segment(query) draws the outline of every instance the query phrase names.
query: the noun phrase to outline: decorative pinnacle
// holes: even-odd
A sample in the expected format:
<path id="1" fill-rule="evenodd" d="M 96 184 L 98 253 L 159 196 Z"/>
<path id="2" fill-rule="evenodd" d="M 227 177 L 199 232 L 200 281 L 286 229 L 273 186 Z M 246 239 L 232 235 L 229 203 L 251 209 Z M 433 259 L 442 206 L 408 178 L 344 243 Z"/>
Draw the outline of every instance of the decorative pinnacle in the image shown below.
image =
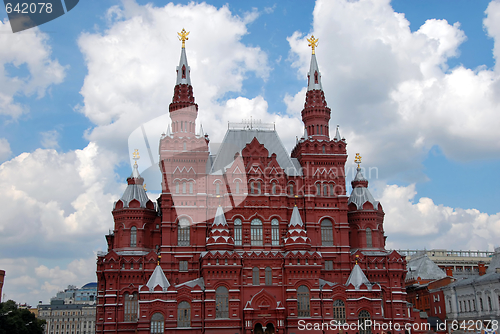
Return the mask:
<path id="1" fill-rule="evenodd" d="M 313 35 L 308 39 L 306 40 L 309 42 L 308 47 L 309 45 L 312 49 L 312 53 L 314 56 L 315 52 L 315 48 L 316 48 L 318 44 L 318 39 L 316 38 L 315 40 L 314 35 Z"/>
<path id="2" fill-rule="evenodd" d="M 141 159 L 140 158 L 139 152 L 138 149 L 135 149 L 132 155 L 133 155 L 133 158 L 135 161 L 134 165 L 137 166 L 137 160 Z"/>
<path id="3" fill-rule="evenodd" d="M 161 265 L 160 264 L 161 255 L 158 255 L 157 260 L 157 265 Z"/>
<path id="4" fill-rule="evenodd" d="M 355 264 L 357 265 L 358 264 L 359 256 L 360 255 L 356 255 L 355 258 L 356 258 L 355 261 L 356 261 Z"/>
<path id="5" fill-rule="evenodd" d="M 188 38 L 187 36 L 188 36 L 190 32 L 186 32 L 184 28 L 183 28 L 181 32 L 177 34 L 180 36 L 178 37 L 181 42 L 182 40 L 182 48 L 185 48 L 185 41 L 189 39 Z"/>
<path id="6" fill-rule="evenodd" d="M 144 192 L 145 191 L 147 191 L 146 184 L 145 182 L 143 185 Z"/>
<path id="7" fill-rule="evenodd" d="M 354 162 L 358 164 L 358 168 L 360 168 L 361 160 L 362 158 L 359 153 L 356 153 L 355 159 Z"/>

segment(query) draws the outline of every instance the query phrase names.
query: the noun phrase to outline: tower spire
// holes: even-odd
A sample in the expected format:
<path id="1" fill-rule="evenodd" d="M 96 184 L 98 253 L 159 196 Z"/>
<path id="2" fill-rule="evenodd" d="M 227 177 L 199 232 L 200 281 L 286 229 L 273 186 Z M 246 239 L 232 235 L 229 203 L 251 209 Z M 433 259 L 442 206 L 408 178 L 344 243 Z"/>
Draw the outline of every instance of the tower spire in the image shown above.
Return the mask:
<path id="1" fill-rule="evenodd" d="M 306 96 L 306 99 L 302 113 L 302 117 L 308 136 L 312 139 L 329 140 L 329 131 L 330 109 L 327 105 L 321 83 L 321 76 L 315 53 L 316 48 L 318 43 L 318 39 L 311 36 L 307 40 L 312 49 L 310 68 L 308 75 L 308 84 Z"/>
<path id="2" fill-rule="evenodd" d="M 181 54 L 179 64 L 176 69 L 177 73 L 176 84 L 174 88 L 174 93 L 172 101 L 169 107 L 170 115 L 172 122 L 172 131 L 174 136 L 186 136 L 195 135 L 195 123 L 197 116 L 198 107 L 193 94 L 193 88 L 191 84 L 190 73 L 190 68 L 187 59 L 185 46 L 185 42 L 188 38 L 189 33 L 184 28 L 179 34 L 178 32 L 179 39 L 182 43 Z"/>

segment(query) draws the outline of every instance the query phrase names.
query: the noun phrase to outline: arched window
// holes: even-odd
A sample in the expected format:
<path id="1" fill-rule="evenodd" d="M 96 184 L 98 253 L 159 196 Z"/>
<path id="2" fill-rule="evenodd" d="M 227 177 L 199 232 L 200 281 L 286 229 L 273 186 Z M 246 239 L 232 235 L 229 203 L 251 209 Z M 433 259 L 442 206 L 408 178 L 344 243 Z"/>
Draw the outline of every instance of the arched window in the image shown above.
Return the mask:
<path id="1" fill-rule="evenodd" d="M 321 185 L 320 183 L 316 183 L 316 195 L 319 196 L 321 195 Z"/>
<path id="2" fill-rule="evenodd" d="M 252 283 L 255 287 L 256 286 L 260 285 L 260 271 L 258 267 L 254 267 L 252 271 L 252 278 L 253 278 Z"/>
<path id="3" fill-rule="evenodd" d="M 272 182 L 272 195 L 276 195 L 276 182 Z"/>
<path id="4" fill-rule="evenodd" d="M 242 223 L 241 219 L 235 219 L 234 224 L 234 239 L 235 245 L 242 245 Z"/>
<path id="5" fill-rule="evenodd" d="M 316 134 L 319 134 L 319 125 L 316 125 Z"/>
<path id="6" fill-rule="evenodd" d="M 322 153 L 325 154 L 326 152 L 326 148 L 324 144 L 322 147 Z"/>
<path id="7" fill-rule="evenodd" d="M 177 327 L 191 327 L 191 321 L 190 323 L 191 318 L 190 313 L 190 306 L 189 302 L 185 301 L 182 301 L 178 306 L 178 312 Z"/>
<path id="8" fill-rule="evenodd" d="M 179 221 L 178 226 L 178 246 L 189 246 L 190 242 L 190 225 L 189 220 L 185 218 L 181 218 Z"/>
<path id="9" fill-rule="evenodd" d="M 216 184 L 216 189 L 215 191 L 216 195 L 220 195 L 220 183 L 216 183 L 215 186 Z"/>
<path id="10" fill-rule="evenodd" d="M 323 125 L 321 125 L 320 128 L 320 133 L 322 136 L 323 132 Z M 324 150 L 324 147 L 323 148 Z"/>
<path id="11" fill-rule="evenodd" d="M 239 181 L 235 181 L 235 193 L 238 194 L 239 194 L 240 183 Z"/>
<path id="12" fill-rule="evenodd" d="M 185 142 L 183 142 L 183 150 L 186 151 L 187 149 L 187 143 Z"/>
<path id="13" fill-rule="evenodd" d="M 364 326 L 360 326 L 360 334 L 370 334 L 371 332 L 371 326 L 367 326 L 369 325 L 364 323 L 370 320 L 370 315 L 368 311 L 364 310 L 363 310 L 359 313 L 358 320 L 358 324 L 362 325 Z"/>
<path id="14" fill-rule="evenodd" d="M 187 190 L 186 186 L 186 182 L 183 182 L 182 185 L 182 193 L 185 194 Z"/>
<path id="15" fill-rule="evenodd" d="M 333 246 L 333 229 L 332 222 L 328 219 L 323 219 L 321 223 L 321 232 L 322 246 Z"/>
<path id="16" fill-rule="evenodd" d="M 133 322 L 137 321 L 137 317 L 138 297 L 136 292 L 131 295 L 125 292 L 124 297 L 124 321 L 128 321 Z"/>
<path id="17" fill-rule="evenodd" d="M 484 311 L 483 302 L 482 298 L 480 298 L 480 307 L 482 313 Z"/>
<path id="18" fill-rule="evenodd" d="M 256 246 L 261 246 L 263 245 L 262 232 L 262 221 L 259 219 L 253 219 L 251 222 L 251 245 Z"/>
<path id="19" fill-rule="evenodd" d="M 342 300 L 338 299 L 334 301 L 333 306 L 333 314 L 334 318 L 337 322 L 344 323 L 346 322 L 345 304 Z"/>
<path id="20" fill-rule="evenodd" d="M 289 189 L 289 195 L 294 195 L 294 184 L 292 183 L 290 183 L 288 187 Z"/>
<path id="21" fill-rule="evenodd" d="M 226 287 L 222 286 L 221 286 L 216 289 L 216 318 L 228 318 L 228 296 L 228 291 Z"/>
<path id="22" fill-rule="evenodd" d="M 366 228 L 366 241 L 367 247 L 373 247 L 372 240 L 372 230 L 370 228 Z"/>
<path id="23" fill-rule="evenodd" d="M 310 315 L 309 290 L 306 286 L 302 285 L 297 290 L 297 306 L 298 310 L 297 310 L 299 318 L 300 317 L 309 317 Z"/>
<path id="24" fill-rule="evenodd" d="M 260 195 L 261 191 L 261 186 L 260 182 L 256 181 L 252 181 L 250 184 L 251 190 L 251 194 L 258 195 Z"/>
<path id="25" fill-rule="evenodd" d="M 272 246 L 278 246 L 279 244 L 279 221 L 276 219 L 272 219 L 271 224 Z"/>
<path id="26" fill-rule="evenodd" d="M 329 185 L 325 184 L 323 186 L 323 196 L 328 196 L 328 186 Z"/>
<path id="27" fill-rule="evenodd" d="M 333 196 L 334 194 L 334 188 L 333 184 L 330 183 L 329 185 L 330 191 L 330 196 Z"/>
<path id="28" fill-rule="evenodd" d="M 136 247 L 137 245 L 137 228 L 134 226 L 131 227 L 130 238 L 130 247 Z"/>
<path id="29" fill-rule="evenodd" d="M 164 334 L 164 318 L 162 314 L 160 313 L 155 313 L 151 318 L 151 331 L 150 329 L 151 334 Z"/>
<path id="30" fill-rule="evenodd" d="M 265 285 L 269 286 L 272 285 L 272 269 L 270 267 L 266 267 L 265 270 Z"/>
<path id="31" fill-rule="evenodd" d="M 492 297 L 488 296 L 488 301 L 489 311 L 492 311 L 492 307 L 491 298 Z"/>
<path id="32" fill-rule="evenodd" d="M 175 191 L 177 195 L 179 192 L 179 182 L 175 182 Z"/>
<path id="33" fill-rule="evenodd" d="M 189 193 L 192 194 L 193 194 L 193 190 L 194 186 L 193 182 L 190 182 L 189 185 Z"/>

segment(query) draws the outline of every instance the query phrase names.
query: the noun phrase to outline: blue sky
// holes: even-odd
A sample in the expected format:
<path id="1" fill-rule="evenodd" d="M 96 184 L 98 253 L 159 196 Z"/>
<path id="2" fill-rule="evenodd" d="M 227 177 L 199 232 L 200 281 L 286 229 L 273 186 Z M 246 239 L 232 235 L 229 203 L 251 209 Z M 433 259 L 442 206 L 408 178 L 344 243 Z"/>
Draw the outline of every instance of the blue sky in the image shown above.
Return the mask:
<path id="1" fill-rule="evenodd" d="M 227 122 L 251 117 L 275 124 L 288 151 L 301 133 L 300 111 L 303 104 L 310 51 L 305 40 L 312 32 L 320 39 L 317 55 L 327 102 L 332 109 L 331 127 L 339 126 L 348 143 L 349 167 L 352 172 L 354 153 L 361 152 L 366 167 L 375 167 L 378 173 L 370 176 L 370 187 L 386 211 L 385 227 L 389 248 L 494 249 L 500 236 L 499 179 L 495 172 L 500 166 L 499 103 L 500 71 L 495 62 L 500 54 L 500 1 L 411 1 L 397 0 L 244 2 L 209 1 L 203 4 L 184 2 L 167 5 L 163 2 L 85 0 L 63 16 L 39 27 L 12 35 L 5 10 L 0 8 L 0 161 L 0 185 L 3 216 L 0 222 L 0 268 L 7 270 L 5 292 L 8 298 L 34 303 L 46 300 L 68 284 L 82 285 L 94 279 L 95 251 L 105 250 L 104 234 L 112 227 L 111 204 L 120 197 L 130 171 L 128 137 L 140 125 L 167 114 L 181 47 L 175 34 L 183 28 L 192 32 L 186 45 L 200 121 L 213 142 L 221 141 Z M 149 182 L 150 196 L 155 199 L 159 186 Z M 164 129 L 154 129 L 152 136 L 159 136 Z"/>

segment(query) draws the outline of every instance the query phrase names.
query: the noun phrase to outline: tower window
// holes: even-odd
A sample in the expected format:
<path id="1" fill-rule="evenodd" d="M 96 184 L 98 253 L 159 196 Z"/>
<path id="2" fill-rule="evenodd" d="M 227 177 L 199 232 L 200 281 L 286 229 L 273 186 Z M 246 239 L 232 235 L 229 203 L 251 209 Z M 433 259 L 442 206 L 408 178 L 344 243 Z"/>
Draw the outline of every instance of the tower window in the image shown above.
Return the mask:
<path id="1" fill-rule="evenodd" d="M 251 245 L 256 246 L 261 246 L 263 245 L 262 234 L 262 221 L 259 219 L 253 219 L 251 222 Z"/>
<path id="2" fill-rule="evenodd" d="M 182 260 L 184 261 L 179 261 L 179 271 L 183 272 L 187 272 L 188 270 L 188 261 Z"/>
<path id="3" fill-rule="evenodd" d="M 131 229 L 130 236 L 130 247 L 136 247 L 137 245 L 137 229 L 134 225 Z"/>
<path id="4" fill-rule="evenodd" d="M 272 182 L 272 187 L 271 191 L 272 195 L 276 195 L 276 182 Z"/>
<path id="5" fill-rule="evenodd" d="M 320 134 L 323 135 L 323 125 L 321 125 L 320 128 Z"/>
<path id="6" fill-rule="evenodd" d="M 192 194 L 193 194 L 193 189 L 194 185 L 191 181 L 189 184 L 189 193 Z"/>
<path id="7" fill-rule="evenodd" d="M 178 327 L 189 327 L 191 326 L 190 319 L 191 319 L 190 314 L 190 304 L 186 301 L 182 301 L 178 306 Z"/>
<path id="8" fill-rule="evenodd" d="M 229 317 L 228 306 L 228 291 L 226 287 L 222 286 L 221 286 L 216 289 L 216 318 L 227 318 Z"/>
<path id="9" fill-rule="evenodd" d="M 124 320 L 127 321 L 133 322 L 137 321 L 137 316 L 138 300 L 137 293 L 130 295 L 126 292 L 124 295 Z"/>
<path id="10" fill-rule="evenodd" d="M 333 306 L 333 315 L 335 320 L 340 323 L 345 323 L 346 321 L 345 304 L 342 300 L 338 299 L 334 301 Z"/>
<path id="11" fill-rule="evenodd" d="M 369 326 L 370 315 L 368 311 L 364 310 L 360 312 L 358 318 L 358 324 L 361 324 L 363 329 L 359 331 L 360 333 L 361 334 L 370 334 L 371 332 L 371 325 Z M 365 325 L 366 322 L 368 322 L 369 323 Z"/>
<path id="12" fill-rule="evenodd" d="M 309 290 L 306 286 L 302 285 L 297 290 L 297 306 L 298 316 L 301 317 L 309 317 L 310 315 L 310 307 Z"/>
<path id="13" fill-rule="evenodd" d="M 164 318 L 162 314 L 160 313 L 155 313 L 151 318 L 151 334 L 164 334 Z"/>
<path id="14" fill-rule="evenodd" d="M 318 183 L 316 185 L 316 195 L 319 196 L 321 195 L 321 185 L 322 184 Z"/>
<path id="15" fill-rule="evenodd" d="M 319 125 L 316 125 L 316 134 L 319 134 Z"/>
<path id="16" fill-rule="evenodd" d="M 216 183 L 216 191 L 215 189 L 216 195 L 220 195 L 220 183 Z"/>
<path id="17" fill-rule="evenodd" d="M 279 223 L 277 219 L 272 219 L 271 223 L 272 239 L 272 245 L 275 246 L 279 245 Z"/>
<path id="18" fill-rule="evenodd" d="M 322 153 L 325 154 L 326 152 L 326 148 L 324 144 L 322 147 Z"/>
<path id="19" fill-rule="evenodd" d="M 241 219 L 235 219 L 234 224 L 234 239 L 235 245 L 241 245 L 242 243 L 242 223 Z"/>
<path id="20" fill-rule="evenodd" d="M 182 193 L 185 194 L 187 190 L 186 187 L 186 182 L 183 182 L 182 185 Z"/>
<path id="21" fill-rule="evenodd" d="M 269 286 L 272 285 L 272 269 L 270 267 L 266 267 L 265 270 L 265 285 Z"/>
<path id="22" fill-rule="evenodd" d="M 333 196 L 334 194 L 334 188 L 333 184 L 329 184 L 330 192 L 330 196 Z"/>
<path id="23" fill-rule="evenodd" d="M 372 230 L 370 228 L 366 228 L 366 241 L 367 247 L 373 247 L 372 240 Z"/>
<path id="24" fill-rule="evenodd" d="M 289 195 L 294 195 L 294 186 L 293 184 L 289 184 Z"/>
<path id="25" fill-rule="evenodd" d="M 315 77 L 315 84 L 318 84 L 319 83 L 318 78 L 318 73 L 316 70 L 314 75 Z"/>
<path id="26" fill-rule="evenodd" d="M 178 246 L 189 246 L 190 242 L 190 227 L 189 220 L 185 218 L 181 218 L 179 221 L 178 228 Z"/>
<path id="27" fill-rule="evenodd" d="M 179 182 L 175 182 L 175 191 L 177 195 L 179 192 Z"/>
<path id="28" fill-rule="evenodd" d="M 321 232 L 322 246 L 333 246 L 333 229 L 332 222 L 328 219 L 324 219 L 321 223 Z"/>
<path id="29" fill-rule="evenodd" d="M 183 65 L 182 70 L 182 78 L 185 79 L 186 77 L 186 69 L 185 65 Z"/>
<path id="30" fill-rule="evenodd" d="M 235 181 L 235 193 L 238 194 L 239 194 L 240 183 L 239 181 Z"/>
<path id="31" fill-rule="evenodd" d="M 260 284 L 260 271 L 258 267 L 254 267 L 252 271 L 252 279 L 253 277 L 252 284 L 255 286 L 259 286 Z"/>

